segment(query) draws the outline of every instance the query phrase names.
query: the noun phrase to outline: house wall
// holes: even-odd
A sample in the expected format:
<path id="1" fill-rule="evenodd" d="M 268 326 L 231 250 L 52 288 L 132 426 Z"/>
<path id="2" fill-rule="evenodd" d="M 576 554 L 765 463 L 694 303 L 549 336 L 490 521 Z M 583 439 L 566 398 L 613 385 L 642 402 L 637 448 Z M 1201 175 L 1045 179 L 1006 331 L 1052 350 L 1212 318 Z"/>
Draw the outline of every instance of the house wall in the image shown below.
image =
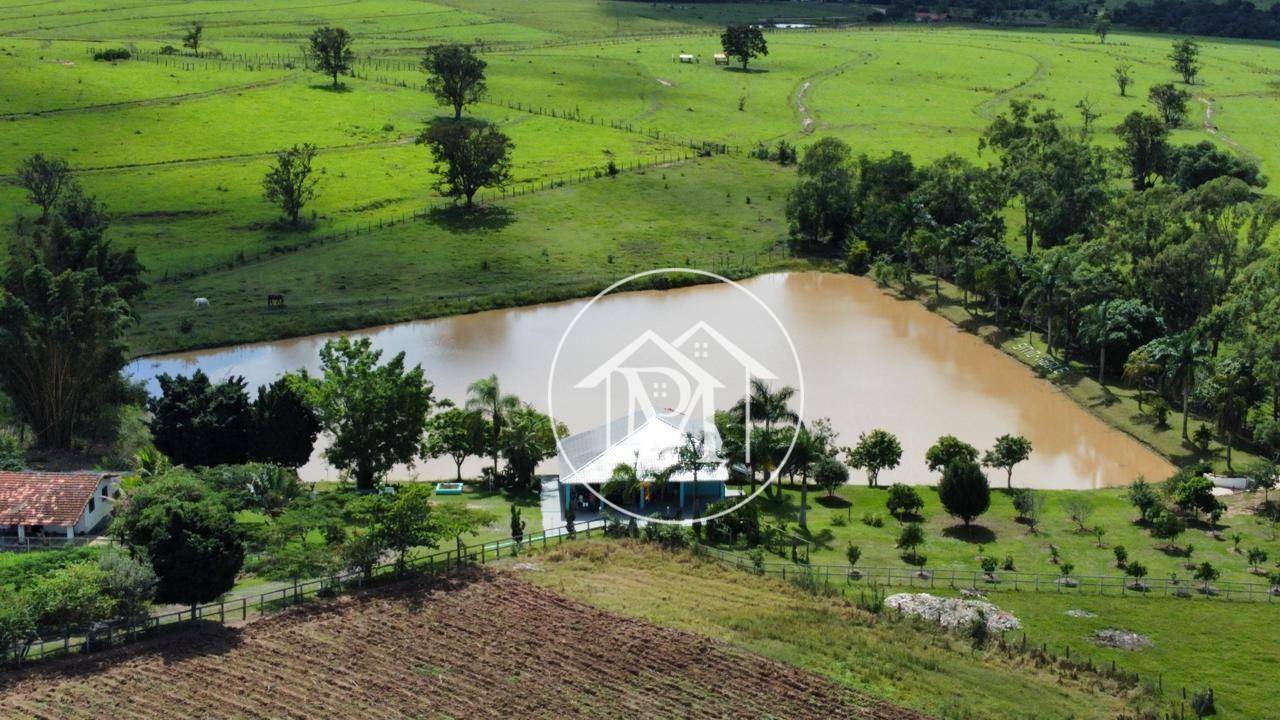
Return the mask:
<path id="1" fill-rule="evenodd" d="M 115 478 L 111 477 L 104 477 L 99 482 L 92 499 L 86 506 L 74 528 L 75 534 L 84 534 L 91 531 L 111 516 L 118 490 Z"/>

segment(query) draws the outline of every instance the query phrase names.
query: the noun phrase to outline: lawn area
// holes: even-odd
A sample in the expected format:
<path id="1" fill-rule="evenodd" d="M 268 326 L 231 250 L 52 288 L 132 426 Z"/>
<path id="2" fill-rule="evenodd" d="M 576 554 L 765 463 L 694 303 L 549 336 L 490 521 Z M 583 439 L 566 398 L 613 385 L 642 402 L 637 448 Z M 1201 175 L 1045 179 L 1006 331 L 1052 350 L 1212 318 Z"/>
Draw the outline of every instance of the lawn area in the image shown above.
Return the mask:
<path id="1" fill-rule="evenodd" d="M 1274 651 L 1280 641 L 1279 609 L 1274 604 L 1258 603 L 1211 604 L 1177 599 L 1099 597 L 1095 596 L 1065 597 L 1050 593 L 991 592 L 989 600 L 1023 620 L 1029 638 L 1060 648 L 1069 645 L 1074 651 L 1085 653 L 1101 664 L 1116 661 L 1117 665 L 1149 677 L 1162 676 L 1166 695 L 1178 698 L 1183 687 L 1190 693 L 1207 688 L 1214 689 L 1219 718 L 1268 718 L 1274 709 L 1275 680 L 1280 674 L 1280 659 Z M 1089 640 L 1095 630 L 1122 629 L 1148 636 L 1154 645 L 1135 651 L 1098 647 Z M 1086 618 L 1066 614 L 1068 610 L 1083 610 L 1095 616 Z"/>
<path id="2" fill-rule="evenodd" d="M 770 658 L 802 667 L 892 702 L 946 718 L 1109 718 L 1148 700 L 1124 700 L 1109 694 L 1089 677 L 1068 678 L 995 653 L 976 652 L 962 639 L 871 616 L 837 599 L 816 597 L 781 581 L 749 575 L 681 552 L 671 553 L 624 541 L 578 541 L 521 559 L 534 567 L 520 575 L 529 581 L 614 612 L 709 636 Z"/>
<path id="3" fill-rule="evenodd" d="M 947 515 L 934 487 L 917 487 L 924 502 L 923 519 L 926 541 L 920 551 L 928 558 L 926 569 L 956 569 L 980 571 L 980 556 L 994 557 L 999 563 L 1011 555 L 1017 571 L 1057 574 L 1060 567 L 1051 562 L 1050 544 L 1058 548 L 1062 561 L 1073 564 L 1075 575 L 1123 575 L 1115 565 L 1114 546 L 1125 546 L 1129 559 L 1147 566 L 1151 578 L 1191 578 L 1186 556 L 1165 552 L 1166 542 L 1151 538 L 1146 530 L 1132 522 L 1138 516 L 1120 489 L 1087 491 L 1043 491 L 1046 498 L 1044 517 L 1037 535 L 1017 520 L 1009 494 L 995 489 L 992 493 L 990 510 L 976 521 L 966 534 L 960 521 Z M 810 559 L 815 564 L 846 564 L 845 553 L 848 543 L 858 544 L 862 552 L 860 566 L 906 568 L 895 545 L 901 524 L 885 511 L 886 489 L 844 486 L 833 500 L 819 491 L 810 492 L 809 533 L 798 533 L 817 543 Z M 1194 525 L 1176 540 L 1179 547 L 1193 546 L 1192 561 L 1207 562 L 1220 570 L 1224 581 L 1265 583 L 1264 579 L 1252 574 L 1245 553 L 1254 546 L 1266 550 L 1272 563 L 1280 559 L 1280 541 L 1271 527 L 1248 509 L 1261 500 L 1261 496 L 1239 495 L 1225 499 L 1229 509 L 1220 523 L 1221 540 L 1213 538 L 1205 524 Z M 799 491 L 786 488 L 781 500 L 758 500 L 762 510 L 770 519 L 786 521 L 794 533 L 798 531 Z M 1079 532 L 1062 503 L 1068 497 L 1087 497 L 1094 508 L 1087 525 L 1105 528 L 1101 548 L 1093 534 Z M 864 516 L 879 516 L 884 526 L 876 528 L 864 522 Z M 1230 538 L 1235 532 L 1243 535 L 1238 554 Z"/>

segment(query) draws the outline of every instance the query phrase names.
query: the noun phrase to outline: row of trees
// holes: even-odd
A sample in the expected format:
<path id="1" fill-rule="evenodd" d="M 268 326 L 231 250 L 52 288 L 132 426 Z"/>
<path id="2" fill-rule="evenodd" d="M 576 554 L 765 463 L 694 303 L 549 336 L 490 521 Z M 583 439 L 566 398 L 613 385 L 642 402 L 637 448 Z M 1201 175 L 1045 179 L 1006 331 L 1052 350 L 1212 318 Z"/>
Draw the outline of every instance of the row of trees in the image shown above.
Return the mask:
<path id="1" fill-rule="evenodd" d="M 384 362 L 369 340 L 338 339 L 327 342 L 320 352 L 320 374 L 313 375 L 304 370 L 259 388 L 256 399 L 251 402 L 243 379 L 235 376 L 214 384 L 199 369 L 190 376 L 160 376 L 160 395 L 150 402 L 150 426 L 156 447 L 176 463 L 193 467 L 261 462 L 298 468 L 311 457 L 317 436 L 322 429 L 331 439 L 323 454 L 328 462 L 353 478 L 359 491 L 371 491 L 396 466 L 424 458 L 450 457 L 456 463 L 459 480 L 463 463 L 470 457 L 485 456 L 493 460 L 485 475 L 491 487 L 497 480 L 521 488 L 532 488 L 537 464 L 555 454 L 555 430 L 549 417 L 502 390 L 496 375 L 472 383 L 465 406 L 434 398 L 434 388 L 419 365 L 407 369 L 403 352 Z M 506 461 L 505 472 L 499 469 L 499 458 Z"/>
<path id="2" fill-rule="evenodd" d="M 805 151 L 787 208 L 794 248 L 804 253 L 844 257 L 850 271 L 869 272 L 882 284 L 898 284 L 908 295 L 922 292 L 913 273 L 924 272 L 934 279 L 933 295 L 940 298 L 942 278 L 960 287 L 963 305 L 1007 327 L 1020 323 L 1041 329 L 1050 354 L 1093 360 L 1102 383 L 1124 371 L 1125 381 L 1143 392 L 1142 400 L 1160 424 L 1174 401 L 1184 411 L 1182 437 L 1191 442 L 1187 417 L 1197 411 L 1211 416 L 1218 436 L 1230 447 L 1243 440 L 1272 454 L 1280 453 L 1280 258 L 1268 242 L 1280 218 L 1280 201 L 1259 195 L 1250 183 L 1265 183 L 1254 164 L 1205 144 L 1173 148 L 1163 120 L 1135 111 L 1116 129 L 1123 143 L 1114 154 L 1104 151 L 1079 132 L 1071 132 L 1057 113 L 1017 101 L 984 131 L 980 148 L 994 153 L 998 163 L 984 168 L 952 155 L 920 168 L 899 151 L 882 158 L 856 157 L 840 139 L 822 138 Z M 1022 211 L 1025 254 L 1017 256 L 1005 244 L 1004 208 L 1012 202 Z M 1117 189 L 1117 176 L 1128 176 L 1132 190 Z"/>

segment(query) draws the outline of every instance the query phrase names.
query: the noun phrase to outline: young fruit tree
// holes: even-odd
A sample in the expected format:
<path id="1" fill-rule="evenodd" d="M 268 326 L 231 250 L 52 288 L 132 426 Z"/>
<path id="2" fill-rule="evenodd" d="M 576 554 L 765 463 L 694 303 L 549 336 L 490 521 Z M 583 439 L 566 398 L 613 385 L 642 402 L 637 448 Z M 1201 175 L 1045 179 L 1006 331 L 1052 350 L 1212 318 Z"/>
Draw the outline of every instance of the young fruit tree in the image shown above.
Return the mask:
<path id="1" fill-rule="evenodd" d="M 960 518 L 967 529 L 973 520 L 987 511 L 990 504 L 990 489 L 985 475 L 978 464 L 971 461 L 957 460 L 948 465 L 938 486 L 939 497 L 944 507 L 951 516 Z"/>
<path id="2" fill-rule="evenodd" d="M 878 487 L 878 475 L 883 470 L 896 468 L 899 464 L 902 454 L 901 444 L 894 434 L 882 429 L 877 429 L 860 435 L 858 443 L 846 453 L 849 466 L 866 471 L 869 486 Z"/>
<path id="3" fill-rule="evenodd" d="M 735 24 L 727 26 L 721 37 L 722 48 L 727 56 L 740 61 L 743 71 L 747 69 L 749 61 L 760 56 L 768 56 L 767 42 L 761 29 L 756 26 Z"/>
<path id="4" fill-rule="evenodd" d="M 345 29 L 325 26 L 312 31 L 307 48 L 307 55 L 310 66 L 314 71 L 332 77 L 332 88 L 339 87 L 338 76 L 351 70 L 355 57 L 351 47 L 353 39 Z"/>
<path id="5" fill-rule="evenodd" d="M 432 93 L 441 104 L 453 106 L 455 120 L 460 119 L 464 105 L 475 103 L 482 98 L 487 89 L 485 79 L 486 62 L 473 53 L 469 46 L 457 44 L 431 46 L 427 49 L 421 62 L 421 67 L 427 75 L 426 89 Z"/>
<path id="6" fill-rule="evenodd" d="M 1028 459 L 1032 451 L 1032 442 L 1025 437 L 1012 435 L 1004 435 L 997 438 L 992 448 L 985 453 L 982 459 L 982 464 L 988 467 L 1006 470 L 1007 478 L 1007 488 L 1012 489 L 1012 473 L 1014 466 Z"/>
<path id="7" fill-rule="evenodd" d="M 419 142 L 428 145 L 435 163 L 433 172 L 438 178 L 434 185 L 435 189 L 447 197 L 464 199 L 466 208 L 472 208 L 474 196 L 481 189 L 487 187 L 502 187 L 510 180 L 512 141 L 492 124 L 481 122 L 449 121 L 431 123 L 419 137 Z"/>
<path id="8" fill-rule="evenodd" d="M 293 227 L 299 226 L 300 214 L 304 206 L 314 198 L 317 178 L 312 177 L 312 162 L 318 150 L 314 144 L 304 143 L 285 150 L 278 151 L 275 155 L 276 163 L 267 173 L 262 182 L 265 199 L 279 206 Z"/>

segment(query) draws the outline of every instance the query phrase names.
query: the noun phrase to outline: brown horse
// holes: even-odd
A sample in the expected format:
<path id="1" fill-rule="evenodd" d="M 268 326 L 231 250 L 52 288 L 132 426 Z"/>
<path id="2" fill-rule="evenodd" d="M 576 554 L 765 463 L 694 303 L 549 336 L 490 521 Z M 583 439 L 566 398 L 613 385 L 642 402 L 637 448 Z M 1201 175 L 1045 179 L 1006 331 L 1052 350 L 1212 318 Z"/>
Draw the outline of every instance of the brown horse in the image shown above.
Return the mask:
<path id="1" fill-rule="evenodd" d="M 267 296 L 267 307 L 285 307 L 285 296 L 280 293 L 269 293 Z"/>

